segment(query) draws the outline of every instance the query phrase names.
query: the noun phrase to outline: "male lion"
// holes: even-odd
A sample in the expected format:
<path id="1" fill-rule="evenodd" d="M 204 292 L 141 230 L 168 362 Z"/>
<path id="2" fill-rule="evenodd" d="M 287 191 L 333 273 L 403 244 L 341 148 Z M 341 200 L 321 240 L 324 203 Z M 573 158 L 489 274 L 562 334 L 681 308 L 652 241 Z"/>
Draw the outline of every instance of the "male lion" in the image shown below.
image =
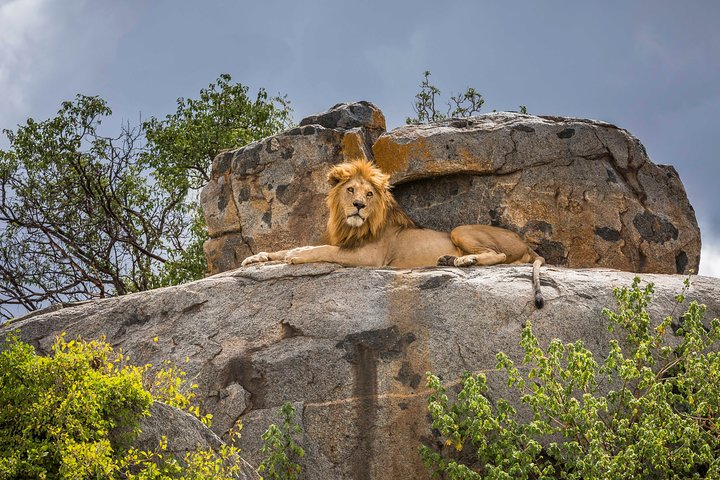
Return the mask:
<path id="1" fill-rule="evenodd" d="M 536 307 L 542 308 L 544 300 L 540 290 L 539 269 L 546 261 L 531 249 L 516 233 L 502 228 L 485 225 L 462 225 L 447 233 L 418 227 L 398 205 L 390 190 L 389 177 L 367 160 L 356 160 L 334 166 L 327 177 L 332 187 L 327 197 L 329 217 L 325 234 L 328 245 L 302 247 L 269 253 L 263 252 L 251 256 L 242 261 L 243 266 L 254 263 L 278 260 L 293 264 L 317 262 L 332 262 L 347 266 L 394 267 L 406 268 L 442 265 L 461 267 L 484 265 L 533 263 L 532 279 Z"/>

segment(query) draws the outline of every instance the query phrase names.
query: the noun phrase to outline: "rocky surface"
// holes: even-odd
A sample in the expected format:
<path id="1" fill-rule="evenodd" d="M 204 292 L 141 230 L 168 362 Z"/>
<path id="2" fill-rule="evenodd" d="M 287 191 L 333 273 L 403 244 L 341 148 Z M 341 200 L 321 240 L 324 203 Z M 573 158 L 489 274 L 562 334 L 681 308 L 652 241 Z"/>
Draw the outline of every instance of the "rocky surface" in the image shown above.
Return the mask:
<path id="1" fill-rule="evenodd" d="M 329 111 L 304 119 L 298 128 L 219 156 L 214 160 L 212 180 L 202 192 L 201 201 L 211 237 L 205 249 L 212 274 L 234 268 L 250 253 L 321 243 L 326 217 L 324 199 L 328 187 L 325 181 L 328 166 L 356 156 L 372 159 L 392 176 L 396 197 L 403 208 L 422 226 L 444 230 L 468 223 L 493 224 L 519 232 L 552 265 L 577 268 L 606 267 L 638 272 L 683 273 L 699 268 L 700 235 L 695 216 L 677 172 L 670 166 L 654 165 L 640 142 L 628 132 L 604 122 L 558 117 L 541 117 L 512 113 L 496 113 L 423 125 L 403 126 L 385 134 L 385 121 L 379 109 L 370 103 L 338 104 Z"/>
<path id="2" fill-rule="evenodd" d="M 327 218 L 324 200 L 327 189 L 326 177 L 329 166 L 343 161 L 348 158 L 370 157 L 371 146 L 385 129 L 385 118 L 378 108 L 367 102 L 339 104 L 326 112 L 303 119 L 298 127 L 239 149 L 222 153 L 213 162 L 211 181 L 201 192 L 201 202 L 211 239 L 205 243 L 205 252 L 211 274 L 236 268 L 245 257 L 262 250 L 278 250 L 290 246 L 322 243 L 323 228 Z"/>
<path id="3" fill-rule="evenodd" d="M 163 436 L 167 441 L 167 452 L 182 460 L 188 452 L 213 449 L 217 451 L 223 444 L 222 440 L 211 430 L 204 425 L 195 417 L 188 413 L 160 402 L 156 402 L 151 405 L 150 416 L 141 418 L 139 427 L 140 433 L 133 443 L 134 447 L 143 450 L 152 451 L 156 450 Z M 241 480 L 253 480 L 261 478 L 251 465 L 240 458 L 243 467 L 238 477 Z"/>
<path id="4" fill-rule="evenodd" d="M 545 268 L 541 272 L 546 305 L 541 311 L 533 307 L 529 266 L 503 266 L 464 269 L 442 268 L 403 270 L 338 267 L 329 263 L 297 266 L 274 264 L 237 269 L 189 284 L 88 303 L 14 321 L 0 329 L 0 333 L 19 328 L 21 338 L 47 352 L 59 332 L 90 339 L 105 335 L 109 342 L 127 352 L 135 363 L 160 365 L 167 358 L 186 369 L 190 381 L 198 384 L 202 407 L 214 415 L 213 430 L 222 437 L 237 419 L 243 420 L 242 455 L 255 465 L 259 462 L 259 437 L 285 401 L 294 402 L 305 432 L 298 441 L 308 451 L 303 463 L 307 479 L 428 479 L 417 453 L 418 443 L 431 437 L 425 409 L 427 394 L 423 373 L 433 370 L 449 385 L 457 385 L 464 371 L 487 372 L 492 396 L 509 395 L 502 375 L 495 371 L 495 353 L 502 350 L 520 363 L 519 336 L 523 324 L 529 319 L 543 344 L 556 337 L 568 342 L 580 339 L 595 353 L 606 352 L 609 335 L 601 309 L 613 305 L 612 287 L 631 284 L 633 274 L 613 270 Z M 673 297 L 681 290 L 684 276 L 645 274 L 642 278 L 657 285 L 652 311 L 658 320 L 672 311 Z M 686 297 L 708 303 L 708 319 L 720 315 L 720 280 L 696 277 Z"/>

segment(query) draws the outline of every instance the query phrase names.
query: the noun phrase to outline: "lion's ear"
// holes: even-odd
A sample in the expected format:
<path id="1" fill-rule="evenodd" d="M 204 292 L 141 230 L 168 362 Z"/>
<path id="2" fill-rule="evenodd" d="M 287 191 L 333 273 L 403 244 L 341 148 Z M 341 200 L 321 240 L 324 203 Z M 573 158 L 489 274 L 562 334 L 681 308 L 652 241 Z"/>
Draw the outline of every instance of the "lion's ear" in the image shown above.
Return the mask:
<path id="1" fill-rule="evenodd" d="M 345 164 L 339 164 L 341 165 L 336 165 L 328 172 L 327 180 L 331 187 L 335 186 L 342 182 L 346 181 L 349 178 L 348 175 L 347 169 Z"/>

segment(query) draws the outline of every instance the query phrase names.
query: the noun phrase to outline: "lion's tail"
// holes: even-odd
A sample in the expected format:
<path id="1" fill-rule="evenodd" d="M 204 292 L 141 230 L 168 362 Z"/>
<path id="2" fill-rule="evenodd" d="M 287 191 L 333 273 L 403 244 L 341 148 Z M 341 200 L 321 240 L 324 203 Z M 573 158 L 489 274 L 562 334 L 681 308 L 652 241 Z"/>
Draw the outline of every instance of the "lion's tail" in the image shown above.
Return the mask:
<path id="1" fill-rule="evenodd" d="M 540 280 L 539 271 L 541 266 L 545 264 L 545 259 L 538 255 L 533 262 L 532 282 L 535 301 L 535 306 L 539 309 L 543 307 L 545 302 L 540 288 Z"/>

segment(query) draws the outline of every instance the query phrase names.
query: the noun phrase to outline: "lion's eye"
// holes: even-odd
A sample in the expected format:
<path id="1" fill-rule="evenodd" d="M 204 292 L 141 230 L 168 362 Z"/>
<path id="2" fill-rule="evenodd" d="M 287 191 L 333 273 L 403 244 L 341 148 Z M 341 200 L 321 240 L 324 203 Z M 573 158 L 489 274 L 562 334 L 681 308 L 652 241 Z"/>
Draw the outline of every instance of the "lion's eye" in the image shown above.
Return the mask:
<path id="1" fill-rule="evenodd" d="M 354 193 L 354 188 L 352 187 L 348 187 L 347 190 L 350 193 Z"/>
<path id="2" fill-rule="evenodd" d="M 373 192 L 372 191 L 368 191 L 370 192 L 367 192 L 366 196 L 368 197 L 372 197 L 373 196 Z"/>

